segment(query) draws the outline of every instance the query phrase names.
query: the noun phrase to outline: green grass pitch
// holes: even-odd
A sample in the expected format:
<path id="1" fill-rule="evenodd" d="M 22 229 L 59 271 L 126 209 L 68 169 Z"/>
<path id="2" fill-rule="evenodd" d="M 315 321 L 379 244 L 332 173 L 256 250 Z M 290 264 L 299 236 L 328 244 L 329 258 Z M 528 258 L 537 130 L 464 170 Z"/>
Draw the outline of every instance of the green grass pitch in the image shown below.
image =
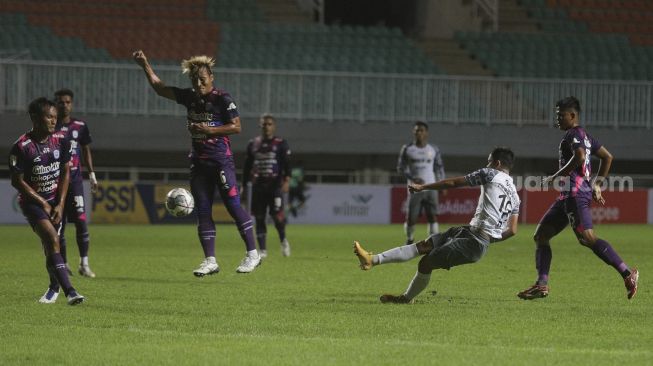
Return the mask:
<path id="1" fill-rule="evenodd" d="M 217 251 L 221 273 L 199 280 L 190 273 L 203 260 L 194 225 L 150 226 L 91 225 L 91 264 L 97 279 L 72 277 L 73 284 L 88 300 L 79 307 L 66 306 L 63 296 L 56 305 L 37 304 L 48 283 L 39 242 L 28 226 L 1 226 L 0 286 L 0 365 L 47 365 L 58 364 L 93 365 L 288 365 L 359 364 L 546 365 L 653 365 L 653 296 L 647 284 L 653 273 L 653 227 L 644 225 L 597 226 L 596 233 L 611 242 L 625 261 L 641 270 L 640 291 L 631 302 L 626 299 L 622 278 L 587 249 L 577 244 L 569 228 L 554 240 L 549 298 L 523 302 L 514 295 L 532 283 L 535 277 L 532 226 L 522 225 L 517 236 L 505 242 L 493 244 L 481 262 L 434 273 L 429 287 L 413 305 L 383 305 L 377 299 L 382 293 L 402 293 L 416 270 L 417 261 L 376 267 L 367 273 L 359 270 L 350 244 L 359 239 L 367 249 L 378 252 L 404 243 L 403 231 L 400 225 L 288 226 L 292 257 L 282 258 L 273 225 L 269 225 L 270 256 L 253 274 L 234 273 L 245 251 L 234 225 L 218 226 Z M 68 229 L 70 263 L 76 268 L 78 255 L 72 226 Z M 427 229 L 420 224 L 419 234 Z"/>

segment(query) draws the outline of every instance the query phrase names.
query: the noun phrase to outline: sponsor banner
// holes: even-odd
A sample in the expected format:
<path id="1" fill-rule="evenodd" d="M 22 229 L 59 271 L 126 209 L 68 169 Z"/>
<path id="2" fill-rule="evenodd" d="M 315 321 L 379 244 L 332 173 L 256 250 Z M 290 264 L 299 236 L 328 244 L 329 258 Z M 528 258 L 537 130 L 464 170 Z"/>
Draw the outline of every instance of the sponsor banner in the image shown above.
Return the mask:
<path id="1" fill-rule="evenodd" d="M 305 203 L 298 211 L 296 217 L 290 216 L 288 220 L 292 223 L 315 224 L 386 224 L 390 222 L 389 214 L 391 210 L 390 199 L 390 185 L 346 185 L 336 184 L 332 185 L 322 184 L 312 184 L 306 194 L 307 199 Z"/>
<path id="2" fill-rule="evenodd" d="M 0 180 L 0 224 L 22 224 L 27 222 L 18 204 L 18 192 L 11 184 L 10 180 Z M 88 204 L 92 199 L 89 182 L 84 180 L 84 200 L 87 205 L 86 209 L 87 213 L 87 222 L 91 222 L 92 215 L 90 205 Z"/>
<path id="3" fill-rule="evenodd" d="M 173 223 L 196 223 L 196 211 L 186 217 L 175 217 L 170 215 L 165 208 L 164 204 L 166 195 L 171 189 L 179 187 L 189 189 L 189 186 L 164 184 L 140 184 L 127 181 L 100 181 L 98 190 L 93 196 L 93 206 L 94 222 L 99 223 L 143 224 L 148 223 L 156 224 Z M 233 222 L 216 190 L 213 207 L 213 219 L 217 222 Z"/>
<path id="4" fill-rule="evenodd" d="M 606 205 L 593 204 L 591 210 L 594 223 L 653 223 L 653 190 L 636 189 L 632 192 L 604 192 L 603 195 L 606 200 Z M 444 193 L 439 191 L 439 210 L 438 221 L 444 223 L 466 223 L 470 221 L 474 213 L 481 188 L 460 188 L 448 190 Z M 560 193 L 553 190 L 544 192 L 528 192 L 524 190 L 519 191 L 522 202 L 520 210 L 520 222 L 537 224 L 541 218 L 558 197 Z M 392 204 L 391 223 L 401 223 L 405 221 L 408 199 L 406 186 L 394 186 L 392 190 Z M 419 222 L 426 222 L 425 216 L 421 214 Z"/>
<path id="5" fill-rule="evenodd" d="M 480 188 L 476 187 L 461 188 L 444 191 L 439 191 L 438 222 L 445 223 L 468 223 L 474 215 L 480 193 Z M 409 196 L 406 186 L 394 186 L 392 189 L 392 210 L 391 223 L 404 223 L 408 206 L 408 200 Z M 422 223 L 426 223 L 426 218 L 423 212 L 420 215 L 418 222 Z"/>
<path id="6" fill-rule="evenodd" d="M 99 181 L 97 192 L 93 194 L 93 201 L 92 210 L 94 217 L 94 222 L 105 224 L 143 224 L 150 223 L 149 217 L 137 185 L 129 181 Z"/>
<path id="7" fill-rule="evenodd" d="M 647 206 L 649 198 L 648 190 L 640 189 L 636 189 L 631 192 L 603 192 L 603 196 L 606 201 L 605 205 L 601 205 L 593 201 L 591 208 L 592 220 L 594 224 L 607 223 L 620 223 L 639 224 L 647 222 L 647 216 L 650 215 L 650 210 Z M 522 205 L 522 214 L 525 216 L 524 221 L 528 223 L 538 223 L 543 215 L 559 196 L 559 192 L 549 191 L 547 192 L 527 192 Z"/>

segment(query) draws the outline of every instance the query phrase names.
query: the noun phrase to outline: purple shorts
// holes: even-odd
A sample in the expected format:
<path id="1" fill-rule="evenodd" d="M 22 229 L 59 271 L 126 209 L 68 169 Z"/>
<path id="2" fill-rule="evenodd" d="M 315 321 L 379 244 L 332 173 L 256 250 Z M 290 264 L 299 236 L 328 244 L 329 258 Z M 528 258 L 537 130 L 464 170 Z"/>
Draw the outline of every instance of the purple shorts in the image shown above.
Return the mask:
<path id="1" fill-rule="evenodd" d="M 86 221 L 87 215 L 86 217 L 84 197 L 83 181 L 81 180 L 75 180 L 70 182 L 66 200 L 65 208 L 65 214 L 68 220 L 72 222 L 78 222 Z"/>
<path id="2" fill-rule="evenodd" d="M 269 208 L 269 214 L 273 216 L 278 214 L 283 211 L 283 198 L 281 188 L 279 185 L 273 184 L 269 185 L 263 184 L 254 184 L 252 188 L 252 214 L 255 216 L 265 216 Z"/>
<path id="3" fill-rule="evenodd" d="M 39 204 L 31 202 L 23 202 L 20 206 L 23 213 L 31 227 L 34 228 L 38 221 L 43 220 L 50 220 L 48 215 Z M 61 223 L 59 225 L 55 225 L 55 229 L 58 231 L 60 227 Z M 55 203 L 51 201 L 49 202 L 52 206 Z"/>
<path id="4" fill-rule="evenodd" d="M 539 225 L 546 225 L 554 228 L 556 234 L 563 230 L 570 223 L 576 234 L 581 234 L 584 230 L 593 228 L 591 212 L 591 198 L 582 196 L 576 197 L 569 197 L 564 199 L 556 200 L 540 220 Z"/>

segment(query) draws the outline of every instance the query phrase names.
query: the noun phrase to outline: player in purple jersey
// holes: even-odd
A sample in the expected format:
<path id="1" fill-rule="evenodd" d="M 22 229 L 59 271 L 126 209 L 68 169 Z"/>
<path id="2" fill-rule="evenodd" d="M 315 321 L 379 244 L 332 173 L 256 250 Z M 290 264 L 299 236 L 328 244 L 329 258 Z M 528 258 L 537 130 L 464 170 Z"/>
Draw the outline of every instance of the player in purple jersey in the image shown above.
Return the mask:
<path id="1" fill-rule="evenodd" d="M 39 301 L 41 303 L 55 303 L 62 287 L 70 305 L 77 305 L 86 299 L 74 289 L 70 282 L 65 264 L 60 253 L 59 235 L 65 204 L 65 198 L 69 184 L 69 175 L 70 147 L 67 140 L 54 135 L 57 116 L 57 111 L 54 103 L 43 97 L 34 100 L 29 105 L 28 110 L 33 127 L 30 131 L 20 137 L 12 147 L 9 157 L 9 167 L 11 174 L 11 184 L 19 191 L 19 204 L 23 213 L 34 231 L 40 238 L 46 258 L 46 266 L 50 279 L 50 285 Z"/>
<path id="2" fill-rule="evenodd" d="M 554 174 L 544 179 L 543 185 L 551 184 L 556 178 L 562 177 L 562 189 L 559 197 L 542 217 L 534 235 L 536 246 L 535 260 L 538 277 L 535 284 L 527 289 L 518 293 L 518 297 L 529 300 L 548 296 L 549 291 L 548 282 L 552 255 L 550 240 L 570 223 L 580 244 L 589 248 L 602 260 L 616 269 L 624 279 L 628 300 L 636 294 L 639 274 L 637 269 L 630 269 L 607 241 L 599 238 L 594 233 L 590 208 L 592 199 L 601 204 L 605 203 L 601 193 L 601 186 L 608 174 L 613 159 L 609 151 L 590 135 L 579 125 L 580 103 L 575 97 L 566 97 L 556 103 L 557 127 L 566 133 L 559 146 L 559 170 Z M 591 182 L 591 171 L 590 158 L 591 154 L 601 159 L 597 177 Z"/>
<path id="3" fill-rule="evenodd" d="M 84 121 L 71 117 L 74 94 L 70 89 L 62 89 L 55 92 L 55 102 L 58 108 L 58 119 L 55 133 L 69 140 L 71 147 L 70 184 L 65 204 L 66 212 L 62 221 L 62 227 L 60 233 L 60 244 L 62 256 L 67 265 L 65 230 L 67 219 L 75 224 L 76 232 L 76 240 L 80 255 L 79 274 L 86 277 L 95 278 L 95 273 L 90 269 L 88 256 L 89 248 L 89 234 L 86 220 L 82 168 L 82 157 L 88 171 L 92 191 L 96 192 L 98 186 L 93 167 L 92 153 L 90 147 L 92 140 L 88 126 Z"/>
<path id="4" fill-rule="evenodd" d="M 212 207 L 216 186 L 229 213 L 234 220 L 245 244 L 247 252 L 245 257 L 237 268 L 237 273 L 250 273 L 260 264 L 260 257 L 256 248 L 251 217 L 241 205 L 235 170 L 233 153 L 231 149 L 229 135 L 240 133 L 241 124 L 236 104 L 230 95 L 225 91 L 214 87 L 214 76 L 211 68 L 214 64 L 214 60 L 206 56 L 195 56 L 181 62 L 182 72 L 189 74 L 192 88 L 183 89 L 166 86 L 154 72 L 143 51 L 139 50 L 133 53 L 134 61 L 142 67 L 150 84 L 158 95 L 173 100 L 187 108 L 187 125 L 192 141 L 192 147 L 189 155 L 191 172 L 190 183 L 198 217 L 198 235 L 206 258 L 193 273 L 199 277 L 219 272 L 219 267 L 215 257 L 215 224 L 212 217 Z"/>
<path id="5" fill-rule="evenodd" d="M 244 166 L 243 177 L 243 187 L 248 187 L 248 183 L 252 184 L 251 194 L 249 198 L 256 225 L 256 234 L 259 245 L 261 259 L 267 257 L 266 238 L 266 216 L 268 211 L 273 220 L 280 239 L 282 256 L 290 256 L 290 246 L 285 233 L 286 221 L 283 202 L 283 194 L 288 192 L 290 173 L 289 157 L 291 153 L 287 141 L 275 135 L 276 127 L 276 120 L 272 115 L 266 114 L 260 117 L 261 135 L 249 141 L 247 149 L 247 158 Z"/>

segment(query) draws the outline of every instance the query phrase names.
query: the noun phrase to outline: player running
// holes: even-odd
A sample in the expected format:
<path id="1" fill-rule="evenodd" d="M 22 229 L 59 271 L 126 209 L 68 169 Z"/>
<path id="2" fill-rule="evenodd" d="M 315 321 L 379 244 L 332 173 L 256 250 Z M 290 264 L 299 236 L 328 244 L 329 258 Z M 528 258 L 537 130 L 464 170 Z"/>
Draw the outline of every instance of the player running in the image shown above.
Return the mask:
<path id="1" fill-rule="evenodd" d="M 260 264 L 260 260 L 253 234 L 251 217 L 241 205 L 229 135 L 240 133 L 241 123 L 236 105 L 230 94 L 223 90 L 214 87 L 214 76 L 211 68 L 214 64 L 214 60 L 207 56 L 195 56 L 181 62 L 182 72 L 189 75 L 192 88 L 181 89 L 176 87 L 168 87 L 154 72 L 143 51 L 139 50 L 133 53 L 134 61 L 142 67 L 150 84 L 158 95 L 177 102 L 187 108 L 187 124 L 192 140 L 192 147 L 189 155 L 191 175 L 190 179 L 191 191 L 195 201 L 198 218 L 198 236 L 204 252 L 205 258 L 198 268 L 193 271 L 194 275 L 200 277 L 220 272 L 215 256 L 215 240 L 216 232 L 212 214 L 213 199 L 216 186 L 228 212 L 234 220 L 248 252 L 236 270 L 239 273 L 250 273 Z"/>
<path id="2" fill-rule="evenodd" d="M 509 175 L 514 159 L 514 153 L 507 147 L 497 147 L 489 154 L 487 167 L 463 176 L 441 180 L 430 184 L 421 184 L 411 183 L 409 187 L 410 193 L 428 190 L 437 190 L 468 186 L 481 186 L 481 191 L 475 214 L 468 226 L 453 227 L 443 233 L 434 234 L 415 244 L 399 246 L 376 255 L 366 251 L 358 242 L 354 241 L 354 251 L 360 262 L 360 268 L 365 271 L 382 264 L 404 262 L 422 255 L 417 272 L 404 293 L 400 295 L 382 295 L 379 300 L 384 303 L 412 303 L 414 298 L 426 288 L 430 280 L 433 269 L 449 269 L 455 266 L 476 262 L 484 256 L 490 243 L 501 241 L 512 237 L 517 231 L 520 200 L 512 179 Z"/>
<path id="3" fill-rule="evenodd" d="M 287 141 L 275 135 L 276 127 L 276 120 L 271 114 L 264 114 L 260 119 L 261 136 L 251 139 L 247 147 L 247 157 L 243 172 L 243 187 L 247 187 L 251 181 L 252 186 L 250 199 L 252 212 L 255 218 L 256 226 L 256 235 L 259 246 L 259 253 L 262 259 L 267 257 L 266 236 L 267 231 L 266 222 L 267 211 L 272 218 L 278 233 L 281 246 L 282 256 L 290 256 L 290 245 L 285 234 L 286 221 L 283 201 L 283 194 L 288 192 L 290 173 L 289 157 L 291 153 Z"/>
<path id="4" fill-rule="evenodd" d="M 397 171 L 405 176 L 408 184 L 429 184 L 445 178 L 444 166 L 439 148 L 435 145 L 428 144 L 428 125 L 421 121 L 414 123 L 413 133 L 414 137 L 413 142 L 402 146 L 398 160 Z M 437 221 L 438 207 L 438 193 L 434 191 L 426 191 L 409 195 L 404 227 L 407 238 L 406 244 L 412 244 L 414 240 L 414 227 L 422 210 L 425 210 L 428 223 L 428 235 L 439 233 L 439 226 Z"/>
<path id="5" fill-rule="evenodd" d="M 12 186 L 19 192 L 19 205 L 28 222 L 41 241 L 46 258 L 46 268 L 50 277 L 50 283 L 45 293 L 40 299 L 40 303 L 55 303 L 62 287 L 69 305 L 78 305 L 86 299 L 75 290 L 70 282 L 66 266 L 60 252 L 59 231 L 61 227 L 69 181 L 70 167 L 70 148 L 67 140 L 54 135 L 57 118 L 56 104 L 42 96 L 29 104 L 28 110 L 33 127 L 30 131 L 18 138 L 11 150 L 9 157 L 9 166 Z"/>
<path id="6" fill-rule="evenodd" d="M 78 272 L 82 276 L 94 278 L 96 274 L 90 269 L 88 256 L 90 240 L 86 219 L 82 169 L 82 156 L 88 172 L 92 192 L 96 192 L 98 185 L 94 170 L 90 144 L 92 140 L 88 126 L 84 121 L 71 117 L 74 94 L 70 89 L 62 89 L 55 92 L 55 101 L 58 111 L 58 119 L 55 133 L 68 140 L 71 148 L 70 183 L 65 205 L 66 211 L 62 221 L 62 226 L 60 232 L 60 240 L 61 254 L 67 266 L 65 230 L 67 219 L 75 224 L 76 232 L 76 240 L 79 251 L 80 261 Z"/>
<path id="7" fill-rule="evenodd" d="M 608 242 L 597 237 L 594 233 L 590 208 L 592 199 L 601 204 L 605 203 L 601 191 L 601 185 L 609 173 L 613 157 L 609 151 L 579 125 L 580 103 L 575 97 L 566 97 L 556 103 L 556 112 L 557 128 L 566 132 L 559 146 L 559 170 L 554 174 L 544 179 L 543 185 L 547 186 L 560 176 L 563 186 L 558 198 L 540 220 L 534 235 L 536 246 L 535 259 L 538 276 L 535 284 L 517 295 L 523 299 L 529 300 L 548 296 L 549 290 L 548 281 L 552 255 L 550 240 L 570 224 L 580 244 L 589 248 L 602 260 L 616 269 L 624 279 L 628 300 L 636 295 L 639 275 L 638 270 L 629 268 Z M 591 170 L 590 155 L 600 158 L 599 170 L 594 182 L 590 181 Z"/>

